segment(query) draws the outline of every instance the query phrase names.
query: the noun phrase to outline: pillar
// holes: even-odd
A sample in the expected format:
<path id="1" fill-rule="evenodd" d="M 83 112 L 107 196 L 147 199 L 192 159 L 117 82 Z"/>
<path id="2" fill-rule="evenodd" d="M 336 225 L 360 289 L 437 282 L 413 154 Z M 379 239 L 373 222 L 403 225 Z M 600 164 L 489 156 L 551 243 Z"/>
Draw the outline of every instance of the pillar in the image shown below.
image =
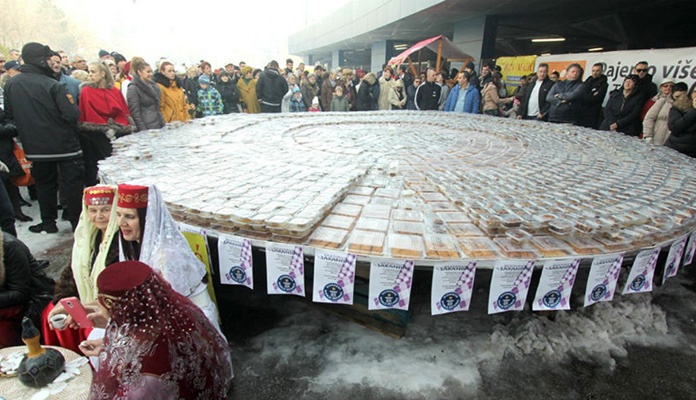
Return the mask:
<path id="1" fill-rule="evenodd" d="M 332 59 L 331 68 L 337 68 L 341 67 L 344 63 L 344 51 L 342 50 L 334 50 L 332 53 Z"/>
<path id="2" fill-rule="evenodd" d="M 476 65 L 476 70 L 479 71 L 481 66 L 481 60 L 490 59 L 495 57 L 495 44 L 497 32 L 497 17 L 489 15 L 476 17 L 461 21 L 455 24 L 453 39 L 453 43 L 461 49 L 473 57 Z M 455 68 L 462 69 L 456 65 Z"/>
<path id="3" fill-rule="evenodd" d="M 393 41 L 390 40 L 374 42 L 372 46 L 370 72 L 376 73 L 381 70 L 383 64 L 385 64 L 390 58 L 394 56 L 393 45 Z"/>

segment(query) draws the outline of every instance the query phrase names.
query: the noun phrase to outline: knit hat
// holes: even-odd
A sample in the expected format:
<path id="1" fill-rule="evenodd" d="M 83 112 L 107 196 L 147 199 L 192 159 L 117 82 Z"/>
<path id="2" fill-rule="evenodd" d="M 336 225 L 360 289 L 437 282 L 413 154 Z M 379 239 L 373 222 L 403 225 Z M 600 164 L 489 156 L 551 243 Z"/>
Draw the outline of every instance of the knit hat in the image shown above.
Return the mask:
<path id="1" fill-rule="evenodd" d="M 146 208 L 148 203 L 148 186 L 121 184 L 118 187 L 118 197 L 117 206 L 124 208 Z"/>
<path id="2" fill-rule="evenodd" d="M 46 60 L 52 56 L 53 52 L 49 46 L 45 45 L 35 42 L 31 42 L 24 45 L 21 52 L 22 58 L 26 64 L 32 65 L 43 68 L 49 68 Z"/>
<path id="3" fill-rule="evenodd" d="M 686 92 L 688 91 L 688 87 L 686 83 L 682 82 L 678 82 L 680 83 L 676 83 L 672 89 L 672 93 L 680 91 L 682 92 Z"/>
<path id="4" fill-rule="evenodd" d="M 252 67 L 248 66 L 244 66 L 241 70 L 241 74 L 244 75 L 253 71 Z"/>
<path id="5" fill-rule="evenodd" d="M 103 50 L 100 50 L 98 54 L 99 58 L 106 57 L 104 56 L 108 56 L 111 54 L 107 51 L 102 49 Z"/>
<path id="6" fill-rule="evenodd" d="M 115 188 L 107 186 L 92 186 L 84 189 L 84 201 L 87 206 L 94 205 L 109 205 L 113 204 L 115 195 Z"/>
<path id="7" fill-rule="evenodd" d="M 210 79 L 206 74 L 202 74 L 198 79 L 199 84 L 211 85 L 210 84 Z"/>

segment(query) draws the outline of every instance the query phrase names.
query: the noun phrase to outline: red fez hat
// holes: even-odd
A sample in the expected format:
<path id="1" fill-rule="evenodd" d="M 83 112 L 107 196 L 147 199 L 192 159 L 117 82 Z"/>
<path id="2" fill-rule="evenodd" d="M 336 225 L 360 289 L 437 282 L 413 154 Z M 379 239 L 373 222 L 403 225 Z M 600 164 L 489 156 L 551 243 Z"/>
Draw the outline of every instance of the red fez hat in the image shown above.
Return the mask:
<path id="1" fill-rule="evenodd" d="M 148 265 L 139 261 L 123 261 L 112 264 L 103 270 L 99 275 L 97 279 L 97 285 L 99 293 L 103 295 L 118 297 L 122 296 L 127 292 L 143 284 L 153 271 Z"/>
<path id="2" fill-rule="evenodd" d="M 117 206 L 125 208 L 146 208 L 148 203 L 148 187 L 146 186 L 120 184 L 118 187 L 118 197 Z"/>
<path id="3" fill-rule="evenodd" d="M 113 204 L 116 190 L 112 187 L 106 186 L 92 186 L 84 189 L 84 201 L 87 206 L 94 205 L 109 205 Z"/>

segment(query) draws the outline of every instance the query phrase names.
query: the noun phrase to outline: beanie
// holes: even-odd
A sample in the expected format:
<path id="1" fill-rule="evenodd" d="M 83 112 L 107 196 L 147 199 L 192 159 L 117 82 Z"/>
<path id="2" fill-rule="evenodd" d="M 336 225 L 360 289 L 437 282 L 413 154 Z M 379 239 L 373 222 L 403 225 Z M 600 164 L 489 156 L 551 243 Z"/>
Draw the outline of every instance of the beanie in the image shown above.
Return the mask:
<path id="1" fill-rule="evenodd" d="M 108 56 L 111 54 L 107 51 L 102 49 L 103 50 L 100 50 L 98 54 L 99 58 L 106 57 L 104 56 Z"/>
<path id="2" fill-rule="evenodd" d="M 682 82 L 680 82 L 675 84 L 672 90 L 674 92 L 683 91 L 681 92 L 686 92 L 688 91 L 688 87 L 686 83 Z"/>
<path id="3" fill-rule="evenodd" d="M 211 85 L 210 84 L 210 79 L 206 74 L 202 74 L 198 79 L 199 84 Z"/>

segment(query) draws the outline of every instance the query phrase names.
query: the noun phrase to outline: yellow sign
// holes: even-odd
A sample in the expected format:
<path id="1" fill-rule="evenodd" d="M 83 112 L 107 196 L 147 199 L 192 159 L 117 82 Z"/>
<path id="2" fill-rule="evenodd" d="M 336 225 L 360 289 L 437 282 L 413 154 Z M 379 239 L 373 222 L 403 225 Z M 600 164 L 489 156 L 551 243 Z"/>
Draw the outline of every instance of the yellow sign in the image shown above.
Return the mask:
<path id="1" fill-rule="evenodd" d="M 520 78 L 529 74 L 535 71 L 535 64 L 537 56 L 521 56 L 517 57 L 501 57 L 496 60 L 496 65 L 501 67 L 501 71 L 505 82 L 508 95 L 512 95 L 513 93 L 519 85 Z"/>
<path id="2" fill-rule="evenodd" d="M 182 228 L 182 234 L 186 239 L 191 249 L 196 256 L 205 266 L 209 278 L 207 284 L 208 291 L 213 302 L 217 305 L 215 293 L 213 288 L 209 254 L 208 250 L 207 241 L 205 235 L 196 232 L 192 232 Z"/>

